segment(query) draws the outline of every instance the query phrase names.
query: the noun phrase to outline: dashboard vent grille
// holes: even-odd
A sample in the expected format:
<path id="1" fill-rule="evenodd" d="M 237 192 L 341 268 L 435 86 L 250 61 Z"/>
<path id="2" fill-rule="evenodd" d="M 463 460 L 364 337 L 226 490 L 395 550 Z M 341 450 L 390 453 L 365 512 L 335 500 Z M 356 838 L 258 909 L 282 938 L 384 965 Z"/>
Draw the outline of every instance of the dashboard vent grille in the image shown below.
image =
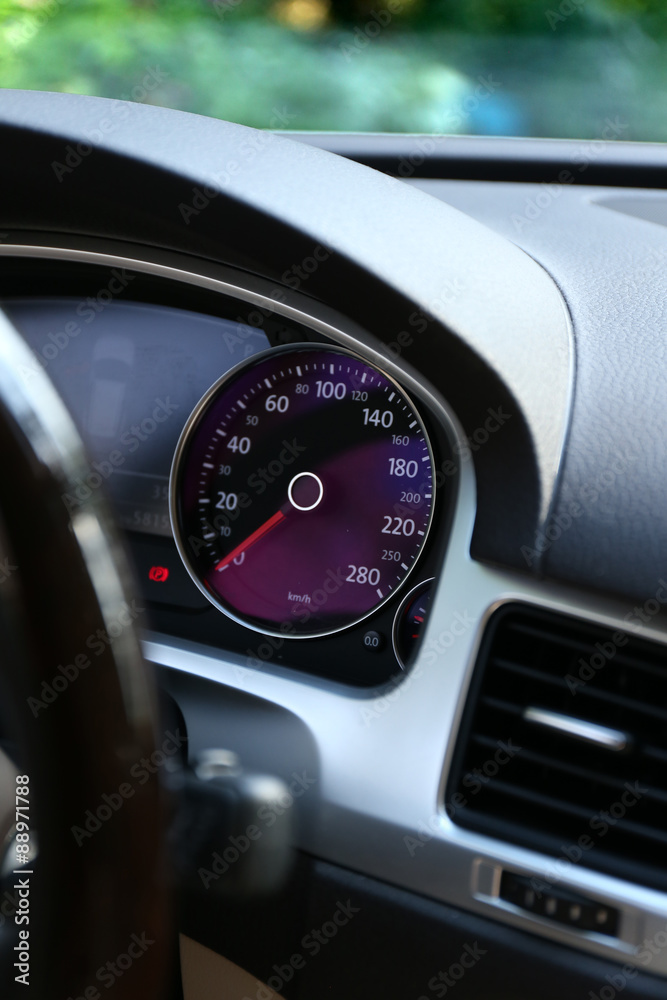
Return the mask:
<path id="1" fill-rule="evenodd" d="M 581 864 L 660 889 L 667 889 L 667 648 L 624 633 L 527 606 L 506 604 L 491 619 L 483 639 L 446 792 L 445 809 L 456 824 L 555 856 L 553 881 L 567 876 L 568 866 Z"/>

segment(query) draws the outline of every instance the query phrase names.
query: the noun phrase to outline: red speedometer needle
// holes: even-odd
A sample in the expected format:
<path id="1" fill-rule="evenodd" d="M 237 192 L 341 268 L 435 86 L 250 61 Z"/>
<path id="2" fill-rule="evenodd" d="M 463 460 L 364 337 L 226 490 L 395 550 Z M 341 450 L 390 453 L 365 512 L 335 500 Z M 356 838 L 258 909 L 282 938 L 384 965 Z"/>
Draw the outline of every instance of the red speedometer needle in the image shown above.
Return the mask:
<path id="1" fill-rule="evenodd" d="M 285 518 L 285 514 L 280 510 L 270 518 L 221 560 L 215 565 L 215 571 L 222 571 L 232 560 L 251 546 Z"/>

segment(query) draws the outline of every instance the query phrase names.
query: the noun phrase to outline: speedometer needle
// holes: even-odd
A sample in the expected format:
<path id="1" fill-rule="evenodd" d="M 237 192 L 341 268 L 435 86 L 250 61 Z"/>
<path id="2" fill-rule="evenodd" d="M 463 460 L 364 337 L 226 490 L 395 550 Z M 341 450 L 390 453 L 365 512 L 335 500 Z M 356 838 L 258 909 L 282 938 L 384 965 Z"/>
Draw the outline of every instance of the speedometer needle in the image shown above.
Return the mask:
<path id="1" fill-rule="evenodd" d="M 279 510 L 263 524 L 215 565 L 215 571 L 219 572 L 226 568 L 232 560 L 251 546 L 285 518 L 283 511 Z"/>

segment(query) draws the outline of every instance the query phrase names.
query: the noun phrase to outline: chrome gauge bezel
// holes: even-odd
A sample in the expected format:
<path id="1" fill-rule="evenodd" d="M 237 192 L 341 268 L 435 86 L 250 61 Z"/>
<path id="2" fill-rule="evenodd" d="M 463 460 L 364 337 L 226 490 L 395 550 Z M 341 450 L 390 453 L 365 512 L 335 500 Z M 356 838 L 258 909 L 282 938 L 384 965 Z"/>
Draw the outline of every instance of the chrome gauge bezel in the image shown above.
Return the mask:
<path id="1" fill-rule="evenodd" d="M 392 647 L 398 664 L 402 671 L 406 671 L 410 668 L 412 660 L 407 663 L 403 660 L 399 650 L 398 631 L 403 614 L 420 589 L 428 587 L 432 589 L 435 584 L 435 577 L 429 577 L 415 584 L 402 599 L 395 613 L 392 628 Z"/>

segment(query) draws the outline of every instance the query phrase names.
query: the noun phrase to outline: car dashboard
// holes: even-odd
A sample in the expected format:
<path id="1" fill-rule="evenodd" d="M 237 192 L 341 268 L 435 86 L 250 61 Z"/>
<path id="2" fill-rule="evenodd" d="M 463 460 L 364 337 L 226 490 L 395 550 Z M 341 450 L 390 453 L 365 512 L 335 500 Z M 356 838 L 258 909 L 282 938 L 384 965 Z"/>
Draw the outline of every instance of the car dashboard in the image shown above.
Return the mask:
<path id="1" fill-rule="evenodd" d="M 664 321 L 667 202 L 655 179 L 665 151 L 622 144 L 504 143 L 452 139 L 444 157 L 413 138 L 296 136 L 291 141 L 145 107 L 85 153 L 79 148 L 108 103 L 54 97 L 55 126 L 26 94 L 15 97 L 1 125 L 9 139 L 22 132 L 27 162 L 38 163 L 39 190 L 4 164 L 17 196 L 3 218 L 0 295 L 3 307 L 60 393 L 88 445 L 91 472 L 61 498 L 73 510 L 97 490 L 107 494 L 138 581 L 135 613 L 146 656 L 187 733 L 190 756 L 215 746 L 234 751 L 249 771 L 270 772 L 295 785 L 297 865 L 282 896 L 230 910 L 207 893 L 192 893 L 185 910 L 183 932 L 288 996 L 443 996 L 458 980 L 461 996 L 534 996 L 537 976 L 542 997 L 603 995 L 659 996 L 667 970 L 667 870 L 664 865 L 667 738 L 667 568 L 665 353 Z M 185 512 L 192 451 L 209 410 L 262 363 L 279 369 L 307 357 L 345 359 L 379 379 L 410 409 L 406 432 L 393 410 L 347 395 L 336 410 L 336 382 L 310 381 L 310 393 L 331 393 L 320 424 L 316 410 L 290 424 L 301 389 L 266 389 L 231 451 L 217 454 L 205 503 L 221 498 L 208 570 L 189 552 Z M 341 564 L 318 552 L 321 534 L 306 553 L 323 583 L 288 594 L 309 615 L 266 610 L 255 578 L 251 599 L 209 583 L 238 560 L 258 558 L 276 531 L 240 544 L 301 476 L 326 483 L 311 506 L 323 508 L 328 479 L 312 455 L 321 448 L 325 463 L 344 463 L 355 509 L 335 537 L 358 530 Z M 265 590 L 302 557 L 302 526 L 261 565 Z M 336 913 L 343 899 L 348 921 L 310 955 L 303 935 Z M 422 433 L 427 476 L 400 454 Z M 370 439 L 381 441 L 384 480 L 373 483 Z M 238 482 L 247 491 L 249 528 L 237 526 Z M 286 976 L 282 960 L 300 947 L 306 965 Z M 355 591 L 339 615 L 334 594 Z M 300 465 L 300 434 L 313 450 Z"/>

